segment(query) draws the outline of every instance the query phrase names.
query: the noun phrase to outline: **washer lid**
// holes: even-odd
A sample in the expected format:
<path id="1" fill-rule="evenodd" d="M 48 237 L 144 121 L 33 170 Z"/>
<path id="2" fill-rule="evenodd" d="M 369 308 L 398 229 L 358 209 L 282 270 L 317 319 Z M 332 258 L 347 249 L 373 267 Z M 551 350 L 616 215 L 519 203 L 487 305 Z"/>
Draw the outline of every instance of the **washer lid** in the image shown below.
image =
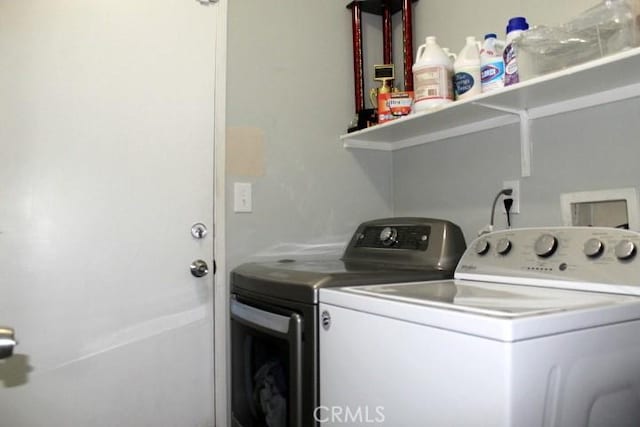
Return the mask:
<path id="1" fill-rule="evenodd" d="M 640 319 L 640 297 L 507 284 L 458 280 L 366 286 L 320 291 L 320 302 L 427 325 L 504 341 L 514 341 L 624 321 Z"/>

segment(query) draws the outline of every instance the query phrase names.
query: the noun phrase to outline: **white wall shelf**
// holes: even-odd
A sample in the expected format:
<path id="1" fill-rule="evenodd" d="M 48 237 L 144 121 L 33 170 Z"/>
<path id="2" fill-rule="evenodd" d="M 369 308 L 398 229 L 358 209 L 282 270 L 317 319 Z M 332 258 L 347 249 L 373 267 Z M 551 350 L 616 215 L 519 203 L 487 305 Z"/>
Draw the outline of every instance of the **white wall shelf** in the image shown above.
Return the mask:
<path id="1" fill-rule="evenodd" d="M 391 151 L 512 124 L 520 123 L 521 138 L 522 176 L 530 176 L 531 145 L 528 134 L 529 120 L 582 109 L 640 96 L 640 48 L 635 48 L 532 79 L 496 92 L 484 94 L 468 100 L 454 102 L 432 112 L 423 112 L 341 136 L 345 148 L 356 148 Z"/>

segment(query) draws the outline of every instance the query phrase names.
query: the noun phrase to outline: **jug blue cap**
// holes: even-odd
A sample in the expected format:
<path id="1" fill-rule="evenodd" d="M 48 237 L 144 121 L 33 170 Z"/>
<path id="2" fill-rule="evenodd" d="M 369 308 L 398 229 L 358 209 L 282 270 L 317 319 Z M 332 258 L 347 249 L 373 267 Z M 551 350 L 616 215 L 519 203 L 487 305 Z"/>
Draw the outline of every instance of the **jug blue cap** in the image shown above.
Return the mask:
<path id="1" fill-rule="evenodd" d="M 512 31 L 519 30 L 525 30 L 529 29 L 529 26 L 526 20 L 526 18 L 522 17 L 515 17 L 510 19 L 507 26 L 506 31 L 507 34 Z"/>
<path id="2" fill-rule="evenodd" d="M 497 34 L 493 33 L 489 33 L 485 34 L 484 38 L 485 40 L 491 38 L 497 38 Z"/>

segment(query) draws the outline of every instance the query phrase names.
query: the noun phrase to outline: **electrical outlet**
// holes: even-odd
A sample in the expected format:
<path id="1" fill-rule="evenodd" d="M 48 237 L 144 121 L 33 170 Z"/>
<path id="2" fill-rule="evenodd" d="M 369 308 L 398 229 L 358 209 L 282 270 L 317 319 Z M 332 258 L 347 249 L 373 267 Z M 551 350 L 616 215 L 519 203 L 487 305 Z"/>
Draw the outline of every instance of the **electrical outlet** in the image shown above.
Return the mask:
<path id="1" fill-rule="evenodd" d="M 520 214 L 520 185 L 519 180 L 512 180 L 510 181 L 503 181 L 503 185 L 502 188 L 505 189 L 511 188 L 513 191 L 511 196 L 503 196 L 506 197 L 511 197 L 513 200 L 513 204 L 510 212 L 513 214 Z M 505 211 L 504 206 L 502 203 L 502 212 L 506 214 L 506 209 Z"/>

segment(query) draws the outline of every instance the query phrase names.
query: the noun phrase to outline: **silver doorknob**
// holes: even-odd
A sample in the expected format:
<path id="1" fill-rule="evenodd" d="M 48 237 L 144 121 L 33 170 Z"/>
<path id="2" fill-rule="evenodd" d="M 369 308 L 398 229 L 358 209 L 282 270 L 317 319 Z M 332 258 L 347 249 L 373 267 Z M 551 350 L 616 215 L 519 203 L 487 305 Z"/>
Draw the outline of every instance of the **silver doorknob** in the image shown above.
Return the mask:
<path id="1" fill-rule="evenodd" d="M 15 340 L 14 330 L 10 328 L 4 327 L 0 327 L 0 359 L 11 357 L 13 354 L 13 349 L 17 343 Z"/>
<path id="2" fill-rule="evenodd" d="M 191 235 L 196 239 L 202 239 L 206 236 L 208 232 L 207 228 L 204 224 L 200 223 L 197 223 L 192 226 L 191 231 Z"/>
<path id="3" fill-rule="evenodd" d="M 191 274 L 196 277 L 202 277 L 208 274 L 209 270 L 207 263 L 203 260 L 198 259 L 198 260 L 193 261 L 190 267 Z"/>

